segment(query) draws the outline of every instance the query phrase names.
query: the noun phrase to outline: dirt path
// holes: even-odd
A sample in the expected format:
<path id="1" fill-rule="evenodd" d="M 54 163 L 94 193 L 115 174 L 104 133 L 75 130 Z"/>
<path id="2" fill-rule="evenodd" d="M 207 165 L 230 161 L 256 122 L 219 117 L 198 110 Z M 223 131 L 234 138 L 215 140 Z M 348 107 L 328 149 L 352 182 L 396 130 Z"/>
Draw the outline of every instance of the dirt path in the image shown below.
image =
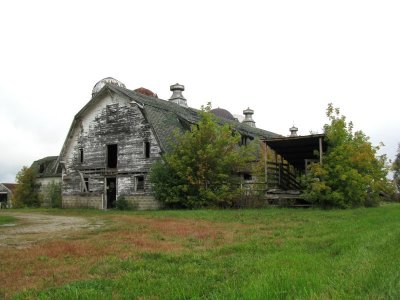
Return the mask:
<path id="1" fill-rule="evenodd" d="M 8 212 L 3 214 L 6 215 L 13 216 L 19 219 L 17 223 L 0 225 L 0 247 L 10 247 L 19 249 L 28 247 L 32 244 L 38 241 L 54 239 L 55 238 L 65 238 L 77 231 L 86 230 L 92 230 L 100 227 L 104 224 L 96 218 L 95 222 L 88 218 L 72 216 L 57 216 L 44 214 L 28 213 L 18 213 Z"/>

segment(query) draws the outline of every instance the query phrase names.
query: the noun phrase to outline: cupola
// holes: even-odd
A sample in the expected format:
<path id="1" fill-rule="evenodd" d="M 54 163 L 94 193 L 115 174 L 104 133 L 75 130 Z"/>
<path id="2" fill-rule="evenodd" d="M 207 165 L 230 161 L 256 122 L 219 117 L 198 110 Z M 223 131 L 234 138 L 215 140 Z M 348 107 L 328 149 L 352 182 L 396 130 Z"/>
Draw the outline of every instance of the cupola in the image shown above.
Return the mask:
<path id="1" fill-rule="evenodd" d="M 170 89 L 173 93 L 169 100 L 169 101 L 177 104 L 184 107 L 188 107 L 187 102 L 187 101 L 182 94 L 182 93 L 184 90 L 184 85 L 181 85 L 178 83 L 175 84 L 170 86 Z"/>
<path id="2" fill-rule="evenodd" d="M 248 108 L 242 112 L 244 113 L 245 119 L 241 122 L 247 125 L 253 127 L 257 127 L 255 126 L 255 122 L 252 117 L 252 116 L 254 113 L 254 111 L 252 109 Z"/>
<path id="3" fill-rule="evenodd" d="M 96 83 L 92 90 L 92 97 L 93 97 L 107 84 L 115 85 L 116 86 L 125 88 L 125 85 L 121 82 L 116 79 L 111 77 L 106 77 L 108 78 L 105 78 Z"/>
<path id="4" fill-rule="evenodd" d="M 289 128 L 291 135 L 290 133 L 290 137 L 295 137 L 299 135 L 297 134 L 298 128 L 293 125 L 290 129 Z"/>

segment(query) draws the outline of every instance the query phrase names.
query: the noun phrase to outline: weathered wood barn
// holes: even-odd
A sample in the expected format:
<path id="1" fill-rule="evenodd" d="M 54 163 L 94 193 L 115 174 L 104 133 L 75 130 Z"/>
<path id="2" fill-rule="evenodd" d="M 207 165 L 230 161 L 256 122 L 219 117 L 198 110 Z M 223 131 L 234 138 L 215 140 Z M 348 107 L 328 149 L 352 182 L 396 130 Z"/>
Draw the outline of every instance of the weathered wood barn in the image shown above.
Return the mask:
<path id="1" fill-rule="evenodd" d="M 149 181 L 147 175 L 153 163 L 161 158 L 163 152 L 168 151 L 172 135 L 175 130 L 187 130 L 199 120 L 198 110 L 189 107 L 183 95 L 184 86 L 177 84 L 171 86 L 172 95 L 169 100 L 159 99 L 156 94 L 147 89 L 141 88 L 134 90 L 127 89 L 124 84 L 115 79 L 109 77 L 98 82 L 93 88 L 91 100 L 78 112 L 74 118 L 60 153 L 59 157 L 36 162 L 36 166 L 42 175 L 39 180 L 60 178 L 62 185 L 62 199 L 63 207 L 86 207 L 102 209 L 113 208 L 119 196 L 123 196 L 139 209 L 158 209 L 160 204 L 153 198 Z M 215 109 L 211 111 L 218 117 L 220 122 L 228 123 L 241 134 L 243 144 L 249 139 L 259 138 L 265 142 L 284 138 L 279 135 L 256 127 L 252 118 L 253 110 L 247 109 L 243 112 L 245 116 L 244 120 L 240 122 L 224 109 Z"/>

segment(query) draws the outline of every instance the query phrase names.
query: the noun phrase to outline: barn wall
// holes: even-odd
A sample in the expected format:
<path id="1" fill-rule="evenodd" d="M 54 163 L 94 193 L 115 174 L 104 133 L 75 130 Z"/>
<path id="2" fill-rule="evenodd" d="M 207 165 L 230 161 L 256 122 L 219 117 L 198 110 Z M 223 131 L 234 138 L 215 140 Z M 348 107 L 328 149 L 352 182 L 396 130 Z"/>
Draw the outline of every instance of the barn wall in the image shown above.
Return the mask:
<path id="1" fill-rule="evenodd" d="M 96 194 L 95 195 L 91 194 L 82 194 L 84 193 L 77 195 L 63 195 L 63 200 L 62 207 L 65 208 L 89 208 L 102 209 L 103 207 L 103 200 L 102 195 Z"/>
<path id="2" fill-rule="evenodd" d="M 154 210 L 162 208 L 162 204 L 156 200 L 155 199 L 152 195 L 144 194 L 137 194 L 137 195 L 125 197 L 125 198 L 133 207 L 134 208 L 138 210 Z"/>
<path id="3" fill-rule="evenodd" d="M 89 193 L 98 194 L 106 198 L 106 177 L 116 177 L 117 196 L 133 196 L 144 192 L 149 193 L 150 185 L 148 181 L 147 174 L 152 164 L 160 158 L 160 148 L 150 126 L 137 105 L 131 105 L 127 99 L 114 95 L 107 95 L 87 110 L 79 121 L 68 142 L 63 160 L 65 165 L 63 172 L 62 188 L 63 194 L 63 203 L 64 207 L 79 206 L 80 200 L 84 206 L 87 196 L 82 194 L 83 185 L 80 174 L 89 181 Z M 111 144 L 118 144 L 117 168 L 113 169 L 107 168 L 107 147 Z M 145 189 L 141 191 L 135 191 L 135 176 L 143 176 Z M 150 158 L 145 158 L 145 142 L 150 142 Z M 81 160 L 81 149 L 83 149 L 83 163 Z"/>

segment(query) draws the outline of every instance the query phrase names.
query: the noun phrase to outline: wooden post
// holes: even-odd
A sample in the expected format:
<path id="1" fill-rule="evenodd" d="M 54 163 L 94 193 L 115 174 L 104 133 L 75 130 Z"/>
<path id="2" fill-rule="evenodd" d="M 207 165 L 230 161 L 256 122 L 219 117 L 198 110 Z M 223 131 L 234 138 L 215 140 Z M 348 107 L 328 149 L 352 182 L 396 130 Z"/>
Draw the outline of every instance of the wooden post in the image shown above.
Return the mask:
<path id="1" fill-rule="evenodd" d="M 322 137 L 320 137 L 319 140 L 319 149 L 320 163 L 322 166 L 323 160 L 323 150 Z"/>

